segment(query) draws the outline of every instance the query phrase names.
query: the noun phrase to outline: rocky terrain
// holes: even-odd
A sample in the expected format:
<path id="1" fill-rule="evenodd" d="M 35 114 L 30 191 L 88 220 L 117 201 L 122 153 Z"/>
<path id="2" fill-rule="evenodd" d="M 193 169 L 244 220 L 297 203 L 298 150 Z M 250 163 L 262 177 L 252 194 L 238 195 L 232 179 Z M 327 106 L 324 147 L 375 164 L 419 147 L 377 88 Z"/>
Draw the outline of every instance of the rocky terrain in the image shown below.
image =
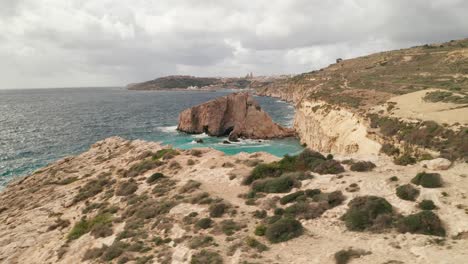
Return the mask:
<path id="1" fill-rule="evenodd" d="M 180 113 L 179 118 L 178 130 L 190 133 L 205 133 L 212 136 L 229 136 L 230 141 L 235 141 L 239 138 L 266 139 L 290 137 L 295 136 L 294 130 L 282 127 L 274 122 L 268 114 L 262 110 L 260 106 L 249 93 L 234 93 L 227 96 L 220 97 L 202 104 L 186 109 Z"/>
<path id="2" fill-rule="evenodd" d="M 371 161 L 334 159 L 309 150 L 296 157 L 287 157 L 281 160 L 266 153 L 227 155 L 212 149 L 176 150 L 154 143 L 110 138 L 93 145 L 89 151 L 75 157 L 69 157 L 48 166 L 23 179 L 12 183 L 0 195 L 0 263 L 349 263 L 464 263 L 468 255 L 468 206 L 465 199 L 468 194 L 468 167 L 466 163 L 447 164 L 438 160 L 407 166 L 394 165 L 386 155 L 377 156 Z"/>
<path id="3" fill-rule="evenodd" d="M 440 44 L 427 45 L 406 49 L 384 52 L 347 60 L 343 60 L 326 68 L 302 74 L 263 85 L 253 83 L 258 94 L 276 97 L 296 104 L 296 113 L 295 128 L 302 142 L 319 151 L 356 155 L 378 152 L 379 145 L 384 145 L 383 150 L 397 159 L 409 161 L 441 155 L 452 160 L 468 160 L 468 38 Z"/>

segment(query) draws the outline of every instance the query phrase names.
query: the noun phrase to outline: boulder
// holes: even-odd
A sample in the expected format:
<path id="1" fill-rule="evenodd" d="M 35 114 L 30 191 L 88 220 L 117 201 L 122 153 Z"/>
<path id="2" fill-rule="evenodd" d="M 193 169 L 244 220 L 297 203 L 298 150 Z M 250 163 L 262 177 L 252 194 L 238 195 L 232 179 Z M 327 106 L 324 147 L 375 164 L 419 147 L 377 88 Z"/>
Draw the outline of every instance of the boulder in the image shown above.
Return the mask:
<path id="1" fill-rule="evenodd" d="M 426 167 L 431 170 L 447 170 L 451 166 L 452 162 L 449 160 L 442 158 L 437 158 L 435 159 L 422 161 L 421 164 L 421 165 Z"/>
<path id="2" fill-rule="evenodd" d="M 192 134 L 205 133 L 211 136 L 228 136 L 230 141 L 234 142 L 239 138 L 266 139 L 290 137 L 295 136 L 295 131 L 290 128 L 285 128 L 273 122 L 270 116 L 262 110 L 260 106 L 249 93 L 242 92 L 240 93 L 234 93 L 226 96 L 220 97 L 202 104 L 186 109 L 180 113 L 179 118 L 178 130 Z"/>

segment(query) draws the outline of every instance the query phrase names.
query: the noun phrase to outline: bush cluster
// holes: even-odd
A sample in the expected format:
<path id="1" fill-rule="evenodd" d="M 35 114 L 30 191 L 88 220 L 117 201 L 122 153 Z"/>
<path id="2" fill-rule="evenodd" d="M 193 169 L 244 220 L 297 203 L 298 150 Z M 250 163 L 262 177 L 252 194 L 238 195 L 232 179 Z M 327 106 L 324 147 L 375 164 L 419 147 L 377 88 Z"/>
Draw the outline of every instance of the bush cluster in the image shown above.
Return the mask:
<path id="1" fill-rule="evenodd" d="M 391 217 L 393 210 L 391 204 L 383 198 L 375 196 L 360 196 L 362 197 L 357 197 L 350 201 L 348 205 L 349 207 L 346 213 L 344 214 L 342 219 L 344 220 L 346 225 L 349 230 L 356 231 L 373 230 L 387 227 L 389 223 L 388 222 Z"/>
<path id="2" fill-rule="evenodd" d="M 442 180 L 440 174 L 436 173 L 431 173 L 421 172 L 416 175 L 411 181 L 413 184 L 420 185 L 426 188 L 435 188 L 442 187 Z"/>
<path id="3" fill-rule="evenodd" d="M 244 179 L 243 183 L 248 185 L 255 181 L 255 180 L 273 177 L 278 177 L 282 175 L 286 172 L 299 172 L 310 171 L 322 174 L 335 174 L 343 172 L 344 170 L 340 163 L 332 159 L 332 156 L 326 157 L 319 153 L 305 148 L 303 152 L 296 156 L 291 156 L 287 155 L 279 161 L 267 164 L 263 163 L 256 166 L 248 177 Z"/>
<path id="4" fill-rule="evenodd" d="M 300 222 L 292 218 L 282 218 L 267 226 L 265 233 L 266 238 L 272 243 L 277 243 L 286 241 L 292 239 L 301 235 L 303 231 L 303 228 Z"/>
<path id="5" fill-rule="evenodd" d="M 289 176 L 279 176 L 281 177 L 274 178 L 270 178 L 257 180 L 252 183 L 252 190 L 256 192 L 275 193 L 284 193 L 288 192 L 292 189 L 295 184 L 295 180 Z"/>
<path id="6" fill-rule="evenodd" d="M 398 221 L 397 226 L 399 232 L 403 233 L 410 232 L 408 233 L 420 234 L 441 236 L 445 236 L 446 233 L 441 221 L 437 215 L 431 211 L 421 211 L 421 212 L 404 217 Z"/>
<path id="7" fill-rule="evenodd" d="M 377 166 L 373 163 L 369 161 L 356 161 L 358 162 L 353 162 L 350 167 L 351 172 L 352 171 L 363 172 L 370 171 L 376 167 Z"/>
<path id="8" fill-rule="evenodd" d="M 419 208 L 423 210 L 432 210 L 436 209 L 436 207 L 433 201 L 431 200 L 422 200 L 418 205 Z"/>
<path id="9" fill-rule="evenodd" d="M 414 187 L 410 184 L 404 184 L 406 185 L 402 185 L 396 188 L 396 194 L 400 199 L 410 201 L 415 201 L 416 199 L 419 195 L 420 191 Z"/>

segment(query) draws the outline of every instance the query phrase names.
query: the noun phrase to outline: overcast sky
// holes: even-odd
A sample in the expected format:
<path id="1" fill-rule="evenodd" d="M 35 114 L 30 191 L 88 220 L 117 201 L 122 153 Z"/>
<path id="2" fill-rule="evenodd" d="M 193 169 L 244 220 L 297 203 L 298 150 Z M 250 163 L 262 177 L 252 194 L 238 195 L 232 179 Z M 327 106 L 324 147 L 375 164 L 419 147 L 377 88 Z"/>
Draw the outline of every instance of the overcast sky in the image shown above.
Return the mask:
<path id="1" fill-rule="evenodd" d="M 468 1 L 464 0 L 237 0 L 9 0 L 0 0 L 0 88 L 72 87 L 87 86 L 121 86 L 131 82 L 143 81 L 170 74 L 186 74 L 200 76 L 243 76 L 249 72 L 259 75 L 297 73 L 320 68 L 332 63 L 337 57 L 349 58 L 380 51 L 468 37 Z"/>

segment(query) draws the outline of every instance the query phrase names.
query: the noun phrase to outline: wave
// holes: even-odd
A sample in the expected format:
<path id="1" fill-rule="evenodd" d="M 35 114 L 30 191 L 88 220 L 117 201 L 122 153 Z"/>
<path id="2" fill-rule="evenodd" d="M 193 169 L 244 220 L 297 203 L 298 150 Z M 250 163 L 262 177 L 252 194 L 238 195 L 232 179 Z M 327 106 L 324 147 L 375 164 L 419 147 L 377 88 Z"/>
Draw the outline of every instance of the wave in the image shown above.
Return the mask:
<path id="1" fill-rule="evenodd" d="M 177 126 L 164 126 L 162 127 L 157 127 L 158 130 L 165 133 L 173 133 L 177 132 Z"/>
<path id="2" fill-rule="evenodd" d="M 201 133 L 203 134 L 192 135 L 193 138 L 206 138 L 211 137 L 205 133 Z"/>

